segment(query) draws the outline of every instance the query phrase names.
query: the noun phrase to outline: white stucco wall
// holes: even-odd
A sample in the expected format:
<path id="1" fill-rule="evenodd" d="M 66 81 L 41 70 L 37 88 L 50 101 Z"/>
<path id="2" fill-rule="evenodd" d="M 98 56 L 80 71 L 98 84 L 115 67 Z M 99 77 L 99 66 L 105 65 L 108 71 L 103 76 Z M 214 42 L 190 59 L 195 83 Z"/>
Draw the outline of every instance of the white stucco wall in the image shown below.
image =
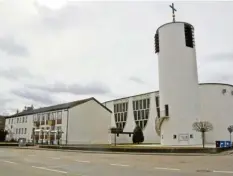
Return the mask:
<path id="1" fill-rule="evenodd" d="M 69 113 L 68 134 L 68 144 L 109 144 L 110 142 L 110 138 L 109 129 L 111 126 L 111 113 L 95 101 L 91 100 L 87 102 L 69 109 Z"/>
<path id="2" fill-rule="evenodd" d="M 6 140 L 11 140 L 12 138 L 16 140 L 18 140 L 20 138 L 27 138 L 25 139 L 29 140 L 31 139 L 32 131 L 32 119 L 33 121 L 32 115 L 27 115 L 25 116 L 21 116 L 17 117 L 7 118 L 5 122 L 5 130 L 10 131 L 10 133 L 6 136 Z M 16 134 L 16 129 L 20 129 L 19 128 L 27 129 L 26 134 L 25 133 L 21 134 Z M 23 117 L 27 117 L 27 122 L 25 122 L 17 123 L 17 118 L 21 118 L 22 119 Z M 12 120 L 13 118 L 13 122 L 12 124 Z"/>
<path id="3" fill-rule="evenodd" d="M 233 89 L 233 86 L 229 85 L 219 84 L 202 84 L 204 85 L 200 85 L 201 103 L 201 116 L 202 120 L 206 120 L 212 123 L 213 125 L 213 131 L 206 133 L 206 142 L 209 143 L 215 143 L 216 140 L 229 140 L 230 138 L 228 130 L 227 132 L 227 128 L 229 125 L 233 125 L 233 97 L 232 93 Z M 223 89 L 227 89 L 225 94 L 222 93 Z"/>
<path id="4" fill-rule="evenodd" d="M 233 86 L 229 85 L 219 84 L 208 84 L 199 84 L 200 102 L 201 111 L 200 116 L 200 120 L 207 121 L 211 122 L 213 124 L 214 130 L 210 132 L 206 133 L 206 143 L 213 144 L 217 140 L 229 140 L 229 134 L 226 128 L 230 125 L 233 125 L 233 97 L 232 93 L 233 89 Z M 116 127 L 114 115 L 114 111 L 113 107 L 114 103 L 125 102 L 129 101 L 128 108 L 127 119 L 125 127 L 123 132 L 132 132 L 135 126 L 135 122 L 133 114 L 132 101 L 135 99 L 142 99 L 145 97 L 150 97 L 151 101 L 150 102 L 151 106 L 150 107 L 149 121 L 148 121 L 147 125 L 143 131 L 145 139 L 143 143 L 160 143 L 160 137 L 156 134 L 155 130 L 155 126 L 154 119 L 157 115 L 155 104 L 155 96 L 158 96 L 158 92 L 154 92 L 141 95 L 137 95 L 130 97 L 120 99 L 107 102 L 103 104 L 113 111 L 111 118 L 111 126 Z M 132 138 L 127 135 L 121 135 L 115 139 L 117 139 L 117 143 L 132 143 Z M 114 143 L 114 137 L 112 134 L 111 142 Z M 223 89 L 226 89 L 226 93 L 224 95 L 222 92 Z M 194 132 L 190 125 L 190 131 Z M 181 123 L 185 123 L 183 120 Z"/>
<path id="5" fill-rule="evenodd" d="M 160 51 L 158 52 L 159 74 L 160 107 L 162 112 L 164 109 L 164 105 L 168 104 L 169 108 L 169 119 L 164 121 L 161 127 L 161 144 L 166 145 L 188 145 L 201 144 L 201 139 L 199 134 L 192 130 L 192 124 L 196 119 L 200 117 L 200 108 L 198 86 L 197 66 L 196 61 L 196 56 L 195 47 L 191 48 L 186 46 L 185 41 L 185 31 L 184 29 L 185 23 L 179 22 L 174 23 L 169 23 L 162 26 L 158 29 L 159 39 L 159 45 Z M 184 136 L 185 135 L 187 136 L 187 140 L 180 139 L 180 135 Z"/>
<path id="6" fill-rule="evenodd" d="M 128 102 L 128 108 L 126 124 L 123 130 L 125 132 L 133 132 L 133 131 L 135 127 L 135 122 L 133 112 L 133 100 L 137 100 L 146 98 L 150 98 L 150 108 L 148 121 L 146 126 L 143 131 L 144 137 L 144 143 L 160 143 L 160 137 L 156 134 L 155 127 L 155 119 L 157 115 L 155 103 L 155 96 L 159 96 L 157 92 L 151 92 L 153 93 L 149 93 L 141 95 L 130 97 L 125 98 L 113 101 L 111 101 L 104 103 L 103 104 L 113 112 L 111 116 L 111 126 L 116 128 L 116 124 L 114 116 L 114 104 L 126 102 Z M 116 142 L 119 143 L 132 143 L 132 136 L 130 137 L 126 134 L 122 134 L 117 137 L 116 138 Z M 114 143 L 114 135 L 112 135 L 111 138 L 111 142 Z"/>

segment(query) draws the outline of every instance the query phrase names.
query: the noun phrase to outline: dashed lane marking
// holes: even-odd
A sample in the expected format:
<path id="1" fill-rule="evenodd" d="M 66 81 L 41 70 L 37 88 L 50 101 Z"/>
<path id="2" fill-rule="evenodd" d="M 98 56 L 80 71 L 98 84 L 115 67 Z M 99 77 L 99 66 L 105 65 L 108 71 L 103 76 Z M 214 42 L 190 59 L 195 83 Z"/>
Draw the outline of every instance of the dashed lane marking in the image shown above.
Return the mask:
<path id="1" fill-rule="evenodd" d="M 155 169 L 162 170 L 167 170 L 176 171 L 180 171 L 180 169 L 176 168 L 167 168 L 159 167 L 155 167 Z"/>
<path id="2" fill-rule="evenodd" d="M 81 163 L 90 163 L 90 161 L 78 160 L 74 160 Z"/>
<path id="3" fill-rule="evenodd" d="M 212 172 L 219 173 L 224 173 L 229 174 L 233 174 L 233 171 L 215 171 L 215 170 Z"/>
<path id="4" fill-rule="evenodd" d="M 17 164 L 17 163 L 10 161 L 5 161 L 7 160 L 3 161 L 3 162 L 13 164 Z"/>
<path id="5" fill-rule="evenodd" d="M 31 166 L 34 168 L 48 171 L 60 173 L 67 174 L 67 172 L 53 169 L 51 169 L 43 167 Z"/>
<path id="6" fill-rule="evenodd" d="M 109 165 L 115 166 L 128 167 L 130 165 L 120 164 L 111 164 Z"/>

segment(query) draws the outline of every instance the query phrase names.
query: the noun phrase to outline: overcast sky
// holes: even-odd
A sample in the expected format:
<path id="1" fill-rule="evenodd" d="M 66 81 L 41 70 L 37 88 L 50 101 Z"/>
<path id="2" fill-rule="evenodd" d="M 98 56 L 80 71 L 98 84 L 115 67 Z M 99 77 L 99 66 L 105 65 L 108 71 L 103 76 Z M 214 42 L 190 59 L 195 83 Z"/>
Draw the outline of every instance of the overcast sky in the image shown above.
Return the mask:
<path id="1" fill-rule="evenodd" d="M 21 111 L 24 106 L 33 104 L 35 108 L 94 96 L 101 102 L 125 96 L 158 90 L 158 61 L 154 49 L 154 33 L 159 26 L 172 20 L 171 10 L 169 6 L 170 2 L 161 3 L 157 2 L 81 2 L 58 0 L 0 0 L 0 114 L 15 112 L 17 108 Z M 195 38 L 197 55 L 199 82 L 217 82 L 233 84 L 233 21 L 233 2 L 192 3 L 192 2 L 180 3 L 174 3 L 177 9 L 176 20 L 192 23 L 195 28 Z"/>

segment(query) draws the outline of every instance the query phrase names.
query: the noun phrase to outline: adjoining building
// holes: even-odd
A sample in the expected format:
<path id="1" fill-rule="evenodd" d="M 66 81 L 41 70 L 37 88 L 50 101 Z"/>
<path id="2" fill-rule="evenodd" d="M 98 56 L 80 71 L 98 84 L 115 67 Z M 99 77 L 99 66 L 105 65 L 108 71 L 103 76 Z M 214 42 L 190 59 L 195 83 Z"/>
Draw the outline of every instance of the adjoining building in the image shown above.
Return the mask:
<path id="1" fill-rule="evenodd" d="M 174 132 L 170 134 L 171 136 L 171 142 L 176 143 L 176 145 L 179 145 L 180 137 L 178 132 L 179 124 L 185 126 L 190 129 L 190 133 L 188 135 L 187 143 L 190 145 L 196 145 L 188 142 L 193 138 L 197 138 L 201 139 L 200 133 L 196 133 L 192 128 L 192 123 L 200 120 L 204 121 L 208 121 L 212 123 L 213 127 L 213 131 L 206 133 L 206 143 L 210 144 L 214 144 L 217 140 L 230 140 L 229 132 L 227 131 L 227 127 L 233 124 L 233 85 L 217 83 L 203 83 L 199 84 L 200 106 L 200 116 L 193 120 L 188 124 L 183 120 L 178 122 L 177 120 L 178 126 L 171 127 Z M 144 137 L 145 138 L 144 143 L 154 143 L 160 144 L 162 137 L 160 133 L 161 127 L 163 124 L 158 123 L 158 117 L 165 113 L 159 111 L 160 103 L 160 91 L 155 91 L 142 94 L 126 97 L 105 102 L 103 104 L 109 109 L 113 112 L 111 118 L 111 126 L 114 127 L 122 128 L 124 132 L 132 132 L 137 124 L 143 129 Z M 115 138 L 118 144 L 123 143 L 132 143 L 132 136 L 125 134 L 121 134 Z M 114 136 L 112 136 L 112 143 L 114 143 Z M 191 90 L 188 94 L 192 95 Z M 179 103 L 179 99 L 177 99 L 177 103 Z M 185 106 L 183 110 L 185 112 Z"/>
<path id="2" fill-rule="evenodd" d="M 24 138 L 28 141 L 38 143 L 57 144 L 58 142 L 61 144 L 108 144 L 112 141 L 110 141 L 108 130 L 109 131 L 111 120 L 111 111 L 94 98 L 93 97 L 86 99 L 80 100 L 63 104 L 36 109 L 31 109 L 23 111 L 11 116 L 7 117 L 5 124 L 5 129 L 8 131 L 7 140 L 15 139 Z"/>

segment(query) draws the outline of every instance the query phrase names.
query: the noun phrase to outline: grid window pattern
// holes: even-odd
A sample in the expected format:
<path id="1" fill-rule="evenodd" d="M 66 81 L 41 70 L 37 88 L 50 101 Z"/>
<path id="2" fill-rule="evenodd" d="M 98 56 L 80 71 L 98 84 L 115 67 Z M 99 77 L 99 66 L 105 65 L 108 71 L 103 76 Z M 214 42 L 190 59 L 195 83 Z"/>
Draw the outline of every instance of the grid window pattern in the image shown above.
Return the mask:
<path id="1" fill-rule="evenodd" d="M 124 128 L 126 124 L 127 117 L 128 107 L 128 102 L 126 102 L 122 103 L 114 104 L 114 114 L 116 126 L 118 128 L 124 129 Z"/>
<path id="2" fill-rule="evenodd" d="M 137 125 L 142 129 L 144 129 L 148 121 L 149 115 L 150 103 L 150 99 L 148 98 L 144 99 L 138 100 L 133 101 L 133 110 L 134 118 L 136 125 Z"/>

